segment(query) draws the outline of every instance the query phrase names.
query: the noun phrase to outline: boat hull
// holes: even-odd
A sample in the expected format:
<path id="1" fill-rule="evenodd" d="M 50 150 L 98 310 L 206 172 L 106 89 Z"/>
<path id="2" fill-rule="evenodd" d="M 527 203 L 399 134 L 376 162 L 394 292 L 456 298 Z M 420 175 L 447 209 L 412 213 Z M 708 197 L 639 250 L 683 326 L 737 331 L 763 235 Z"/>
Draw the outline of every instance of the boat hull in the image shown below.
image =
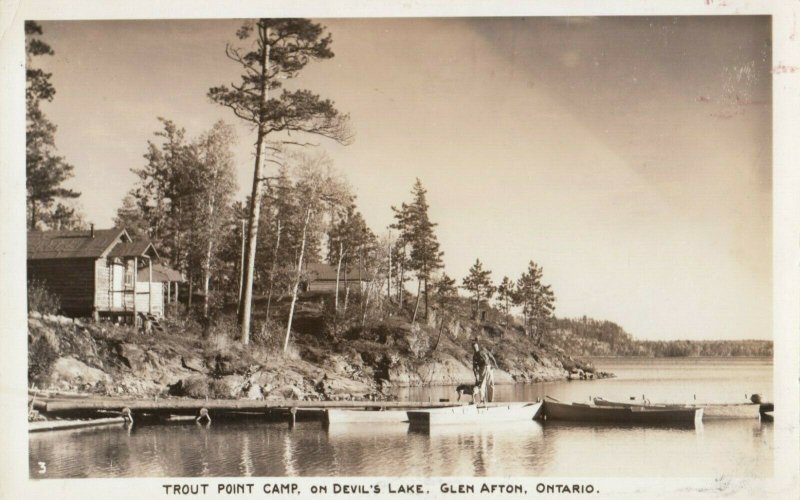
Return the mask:
<path id="1" fill-rule="evenodd" d="M 506 422 L 515 422 L 533 420 L 541 410 L 542 402 L 524 403 L 486 406 L 472 405 L 426 410 L 416 410 L 407 412 L 408 419 L 411 425 L 420 426 L 491 423 Z"/>
<path id="2" fill-rule="evenodd" d="M 614 402 L 595 397 L 594 401 L 597 406 L 625 408 L 629 407 L 662 409 L 679 409 L 686 408 L 703 409 L 703 417 L 705 420 L 724 419 L 759 419 L 760 405 L 755 403 L 708 404 L 694 404 L 690 405 L 670 404 L 657 404 L 645 405 L 633 403 Z"/>
<path id="3" fill-rule="evenodd" d="M 325 421 L 329 424 L 370 423 L 401 423 L 408 422 L 407 412 L 404 410 L 386 410 L 382 411 L 368 410 L 355 410 L 327 409 L 325 412 Z"/>
<path id="4" fill-rule="evenodd" d="M 544 415 L 547 420 L 556 420 L 595 423 L 646 424 L 696 424 L 702 420 L 703 409 L 697 408 L 659 408 L 600 406 L 595 405 L 558 403 L 547 401 L 544 406 Z"/>

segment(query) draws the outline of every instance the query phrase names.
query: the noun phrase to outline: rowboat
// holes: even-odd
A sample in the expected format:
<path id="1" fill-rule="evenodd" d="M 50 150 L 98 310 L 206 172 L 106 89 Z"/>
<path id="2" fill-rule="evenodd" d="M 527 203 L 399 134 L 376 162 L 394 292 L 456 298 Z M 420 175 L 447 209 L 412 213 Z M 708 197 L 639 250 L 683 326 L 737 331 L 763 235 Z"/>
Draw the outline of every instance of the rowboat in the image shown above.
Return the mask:
<path id="1" fill-rule="evenodd" d="M 688 404 L 649 404 L 616 402 L 608 401 L 601 398 L 594 398 L 594 402 L 597 406 L 620 407 L 635 407 L 664 409 L 699 408 L 703 409 L 703 417 L 705 420 L 722 419 L 759 419 L 760 405 L 750 402 L 740 403 L 710 403 Z"/>
<path id="2" fill-rule="evenodd" d="M 655 408 L 644 406 L 602 406 L 590 404 L 576 403 L 567 404 L 548 401 L 544 404 L 544 417 L 548 420 L 559 420 L 579 422 L 600 423 L 651 424 L 695 424 L 702 422 L 703 408 Z"/>
<path id="3" fill-rule="evenodd" d="M 408 422 L 408 419 L 406 410 L 373 410 L 367 409 L 363 410 L 355 409 L 336 409 L 330 408 L 325 410 L 324 415 L 325 422 L 329 424 L 360 423 L 399 423 Z"/>
<path id="4" fill-rule="evenodd" d="M 542 405 L 541 401 L 531 403 L 517 403 L 485 405 L 468 405 L 453 407 L 424 410 L 415 410 L 407 412 L 408 419 L 412 426 L 446 425 L 455 424 L 472 424 L 525 421 L 534 419 L 540 411 Z"/>

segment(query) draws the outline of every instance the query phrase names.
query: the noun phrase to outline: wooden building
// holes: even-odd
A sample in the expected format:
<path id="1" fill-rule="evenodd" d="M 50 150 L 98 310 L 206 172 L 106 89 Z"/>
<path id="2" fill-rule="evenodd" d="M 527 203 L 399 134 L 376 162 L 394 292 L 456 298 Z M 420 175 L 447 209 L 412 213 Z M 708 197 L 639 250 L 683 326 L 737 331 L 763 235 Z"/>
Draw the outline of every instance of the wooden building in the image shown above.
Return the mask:
<path id="1" fill-rule="evenodd" d="M 28 232 L 27 259 L 28 281 L 38 280 L 60 298 L 62 312 L 67 315 L 81 317 L 92 316 L 96 319 L 103 317 L 129 320 L 147 315 L 158 317 L 163 316 L 165 308 L 165 294 L 170 294 L 172 282 L 182 281 L 180 273 L 157 264 L 158 253 L 150 241 L 134 241 L 124 228 L 97 230 L 93 228 L 87 231 L 58 231 Z"/>
<path id="2" fill-rule="evenodd" d="M 332 292 L 336 290 L 337 274 L 337 267 L 323 263 L 313 263 L 306 266 L 307 281 L 305 285 L 305 290 L 311 292 Z M 345 290 L 348 286 L 352 289 L 363 290 L 366 288 L 369 278 L 364 271 L 349 269 L 347 275 L 344 274 L 344 270 L 342 269 L 339 276 L 339 287 L 340 291 Z"/>

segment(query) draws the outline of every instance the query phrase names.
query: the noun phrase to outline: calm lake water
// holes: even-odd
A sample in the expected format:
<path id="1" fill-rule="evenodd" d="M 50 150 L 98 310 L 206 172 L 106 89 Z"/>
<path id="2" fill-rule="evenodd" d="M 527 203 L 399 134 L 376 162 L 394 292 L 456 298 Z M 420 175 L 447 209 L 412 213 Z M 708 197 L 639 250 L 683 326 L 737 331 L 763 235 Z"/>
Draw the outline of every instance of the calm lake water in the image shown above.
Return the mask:
<path id="1" fill-rule="evenodd" d="M 662 428 L 599 426 L 533 421 L 514 425 L 446 427 L 422 433 L 409 430 L 407 424 L 355 425 L 333 425 L 327 429 L 317 422 L 300 422 L 291 430 L 287 424 L 250 421 L 215 423 L 208 427 L 185 424 L 141 426 L 130 429 L 117 427 L 32 434 L 29 441 L 29 470 L 32 478 L 75 477 L 318 476 L 534 476 L 761 477 L 773 475 L 773 424 L 754 420 L 710 421 L 697 428 Z M 599 359 L 594 360 L 599 369 L 616 373 L 618 378 L 598 381 L 576 381 L 498 387 L 496 400 L 535 400 L 546 395 L 565 401 L 587 401 L 592 395 L 618 400 L 644 395 L 652 401 L 739 402 L 755 392 L 772 401 L 772 362 L 765 359 Z M 453 398 L 453 387 L 402 389 L 400 397 L 417 400 Z M 42 461 L 47 473 L 40 473 Z"/>

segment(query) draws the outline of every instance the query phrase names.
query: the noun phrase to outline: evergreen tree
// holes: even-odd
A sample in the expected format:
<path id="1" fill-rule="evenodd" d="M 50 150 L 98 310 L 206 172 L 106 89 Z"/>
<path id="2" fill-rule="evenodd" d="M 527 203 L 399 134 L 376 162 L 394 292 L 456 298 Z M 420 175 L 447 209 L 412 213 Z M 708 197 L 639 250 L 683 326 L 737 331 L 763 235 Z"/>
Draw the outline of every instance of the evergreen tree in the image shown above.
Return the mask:
<path id="1" fill-rule="evenodd" d="M 40 24 L 27 20 L 24 24 L 26 43 L 26 169 L 27 226 L 30 231 L 40 229 L 40 224 L 46 220 L 56 223 L 73 222 L 80 219 L 73 209 L 62 204 L 57 209 L 57 213 L 51 214 L 53 202 L 59 199 L 72 199 L 81 196 L 76 191 L 63 187 L 63 183 L 73 176 L 74 167 L 66 162 L 63 157 L 57 155 L 55 141 L 56 125 L 48 120 L 41 108 L 41 103 L 52 101 L 56 91 L 50 80 L 52 75 L 32 66 L 34 57 L 54 54 L 52 48 L 39 37 L 43 32 Z"/>
<path id="2" fill-rule="evenodd" d="M 244 69 L 240 84 L 212 87 L 207 94 L 213 101 L 231 109 L 235 115 L 253 125 L 257 133 L 253 182 L 249 209 L 243 293 L 238 316 L 243 344 L 249 343 L 253 283 L 255 268 L 259 222 L 262 203 L 264 168 L 270 148 L 267 139 L 274 134 L 301 132 L 330 138 L 346 144 L 351 138 L 347 125 L 347 117 L 340 114 L 331 101 L 323 99 L 307 90 L 281 90 L 284 80 L 294 78 L 310 61 L 333 58 L 330 35 L 323 35 L 324 27 L 305 19 L 262 19 L 245 21 L 236 34 L 240 41 L 251 45 L 247 48 L 226 47 L 226 55 Z"/>
<path id="3" fill-rule="evenodd" d="M 509 319 L 510 307 L 515 291 L 514 283 L 506 276 L 504 276 L 500 284 L 497 288 L 497 296 L 496 301 L 498 307 L 503 314 L 504 318 L 504 334 L 507 330 Z"/>
<path id="4" fill-rule="evenodd" d="M 550 286 L 542 283 L 543 272 L 541 267 L 531 260 L 527 271 L 518 279 L 514 296 L 514 304 L 522 307 L 524 319 L 526 334 L 541 339 L 543 333 L 547 331 L 553 318 L 555 298 Z"/>
<path id="5" fill-rule="evenodd" d="M 463 287 L 472 294 L 475 300 L 475 315 L 476 319 L 480 319 L 480 305 L 482 300 L 490 300 L 496 290 L 492 283 L 490 270 L 484 270 L 482 264 L 479 259 L 476 259 L 467 276 L 463 278 L 462 283 Z"/>
<path id="6" fill-rule="evenodd" d="M 345 279 L 345 286 L 349 296 L 348 272 L 354 262 L 358 265 L 357 272 L 363 272 L 364 252 L 369 250 L 369 244 L 375 240 L 374 236 L 367 226 L 363 217 L 356 207 L 355 203 L 351 201 L 336 220 L 332 221 L 331 229 L 328 236 L 328 263 L 337 267 L 337 277 L 334 303 L 336 312 L 339 312 L 339 288 L 340 278 Z"/>
<path id="7" fill-rule="evenodd" d="M 399 242 L 404 242 L 404 248 L 407 246 L 411 248 L 407 256 L 409 269 L 415 272 L 418 283 L 417 297 L 412 322 L 416 320 L 423 288 L 425 295 L 425 315 L 427 319 L 429 303 L 428 298 L 428 282 L 431 276 L 435 271 L 443 266 L 442 252 L 434 231 L 437 224 L 431 221 L 428 214 L 428 204 L 426 198 L 426 192 L 420 180 L 417 178 L 412 189 L 412 201 L 409 205 L 403 204 L 400 209 L 392 208 L 395 212 L 396 224 L 392 226 L 400 231 Z"/>
<path id="8" fill-rule="evenodd" d="M 437 338 L 432 350 L 436 350 L 438 346 L 445 323 L 445 317 L 448 312 L 452 302 L 456 300 L 458 295 L 456 281 L 445 273 L 442 273 L 438 280 L 435 281 L 433 285 L 434 295 L 439 308 L 440 323 Z"/>

